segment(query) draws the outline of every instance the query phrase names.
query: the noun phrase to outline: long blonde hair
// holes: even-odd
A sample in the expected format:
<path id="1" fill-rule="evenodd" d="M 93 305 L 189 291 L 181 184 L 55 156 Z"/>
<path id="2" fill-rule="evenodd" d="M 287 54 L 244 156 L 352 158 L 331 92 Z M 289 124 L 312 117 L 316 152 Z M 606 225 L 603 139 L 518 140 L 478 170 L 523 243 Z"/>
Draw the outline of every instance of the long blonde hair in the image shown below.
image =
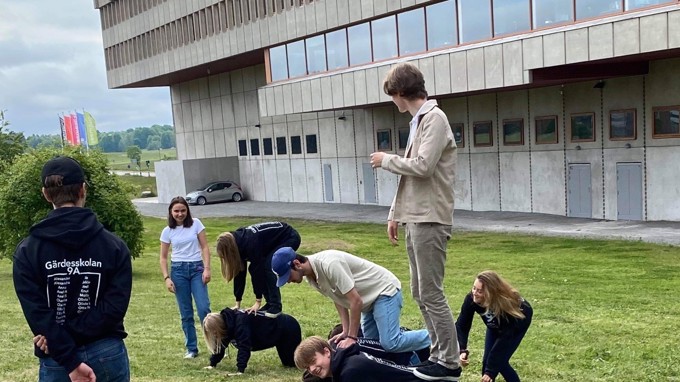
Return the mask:
<path id="1" fill-rule="evenodd" d="M 240 256 L 239 250 L 233 235 L 231 232 L 225 232 L 220 234 L 217 240 L 216 248 L 219 259 L 220 259 L 221 271 L 223 278 L 228 282 L 234 279 L 240 272 L 244 270 L 244 266 Z"/>
<path id="2" fill-rule="evenodd" d="M 219 313 L 208 313 L 203 322 L 203 333 L 206 344 L 211 354 L 217 354 L 222 346 L 222 339 L 226 337 L 227 327 L 225 322 Z"/>
<path id="3" fill-rule="evenodd" d="M 475 278 L 482 283 L 483 287 L 484 303 L 488 311 L 493 313 L 500 318 L 509 318 L 506 316 L 511 316 L 523 320 L 525 316 L 520 309 L 522 298 L 518 291 L 513 287 L 498 274 L 493 271 L 488 270 L 480 273 Z"/>

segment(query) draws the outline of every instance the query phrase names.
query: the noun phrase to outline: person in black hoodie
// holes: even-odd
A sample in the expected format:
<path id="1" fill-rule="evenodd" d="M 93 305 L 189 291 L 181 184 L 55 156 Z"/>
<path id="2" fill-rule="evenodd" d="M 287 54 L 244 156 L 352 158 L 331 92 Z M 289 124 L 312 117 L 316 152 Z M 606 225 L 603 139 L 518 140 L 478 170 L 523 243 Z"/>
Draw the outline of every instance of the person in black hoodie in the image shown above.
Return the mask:
<path id="1" fill-rule="evenodd" d="M 381 382 L 385 381 L 398 382 L 422 382 L 422 380 L 414 374 L 414 368 L 406 367 L 384 359 L 379 358 L 361 351 L 359 345 L 355 343 L 345 348 L 332 348 L 330 342 L 318 336 L 312 336 L 302 341 L 295 351 L 295 365 L 301 370 L 307 371 L 312 375 L 325 381 L 342 382 L 353 382 L 357 381 L 368 382 Z"/>
<path id="2" fill-rule="evenodd" d="M 263 312 L 257 312 L 249 313 L 243 310 L 226 308 L 219 313 L 209 313 L 203 323 L 204 338 L 211 355 L 209 368 L 214 368 L 224 358 L 225 352 L 231 342 L 238 349 L 237 358 L 237 374 L 244 373 L 251 355 L 251 351 L 257 351 L 276 347 L 280 359 L 283 365 L 289 367 L 295 367 L 293 355 L 296 347 L 301 342 L 301 327 L 294 317 L 284 314 L 280 314 L 274 318 L 267 317 Z"/>
<path id="3" fill-rule="evenodd" d="M 291 247 L 297 250 L 300 245 L 300 236 L 294 228 L 283 222 L 274 221 L 261 223 L 239 228 L 234 231 L 222 233 L 217 240 L 217 252 L 221 262 L 221 272 L 227 283 L 234 279 L 234 294 L 236 303 L 234 308 L 239 309 L 245 289 L 246 279 L 246 263 L 251 262 L 248 267 L 256 299 L 255 304 L 247 311 L 262 311 L 271 317 L 275 317 L 282 312 L 281 293 L 276 285 L 277 277 L 273 272 L 271 264 L 272 256 L 277 249 L 284 247 Z M 267 303 L 261 307 L 261 301 L 263 294 Z"/>
<path id="4" fill-rule="evenodd" d="M 529 303 L 520 295 L 518 291 L 494 271 L 483 271 L 476 276 L 471 292 L 467 294 L 461 308 L 456 324 L 460 349 L 460 359 L 463 366 L 469 364 L 467 345 L 473 318 L 475 313 L 479 314 L 487 328 L 482 365 L 482 382 L 490 382 L 495 380 L 498 374 L 502 375 L 506 382 L 520 382 L 519 377 L 509 361 L 524 337 L 532 321 L 533 310 Z"/>
<path id="5" fill-rule="evenodd" d="M 130 381 L 129 361 L 123 339 L 127 336 L 123 323 L 131 295 L 132 275 L 130 251 L 122 240 L 104 228 L 92 210 L 84 208 L 87 192 L 87 185 L 82 167 L 73 158 L 61 156 L 48 160 L 41 172 L 42 194 L 54 207 L 47 217 L 30 228 L 29 235 L 17 246 L 13 258 L 13 278 L 15 290 L 30 328 L 34 335 L 35 354 L 40 360 L 40 381 Z"/>

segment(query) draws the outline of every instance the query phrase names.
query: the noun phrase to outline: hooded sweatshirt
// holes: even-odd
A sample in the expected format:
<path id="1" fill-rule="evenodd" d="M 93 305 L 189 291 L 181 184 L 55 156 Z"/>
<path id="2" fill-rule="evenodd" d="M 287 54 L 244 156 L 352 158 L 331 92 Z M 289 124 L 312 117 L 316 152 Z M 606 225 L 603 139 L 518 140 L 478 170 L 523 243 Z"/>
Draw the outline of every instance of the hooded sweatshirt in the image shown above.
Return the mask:
<path id="1" fill-rule="evenodd" d="M 123 321 L 129 303 L 132 283 L 131 261 L 129 249 L 121 239 L 105 229 L 90 209 L 75 207 L 53 209 L 45 219 L 31 227 L 29 234 L 16 248 L 13 258 L 13 277 L 15 289 L 27 321 L 34 335 L 43 334 L 48 340 L 49 356 L 35 346 L 35 356 L 42 358 L 51 357 L 70 373 L 84 360 L 77 355 L 77 348 L 105 338 L 126 338 Z"/>
<path id="2" fill-rule="evenodd" d="M 405 366 L 398 365 L 390 361 L 375 357 L 360 351 L 360 348 L 356 343 L 346 348 L 336 349 L 331 356 L 331 370 L 333 378 L 333 382 L 352 382 L 356 381 L 369 382 L 382 382 L 386 381 L 395 382 L 422 382 L 422 380 L 413 374 L 413 370 Z"/>

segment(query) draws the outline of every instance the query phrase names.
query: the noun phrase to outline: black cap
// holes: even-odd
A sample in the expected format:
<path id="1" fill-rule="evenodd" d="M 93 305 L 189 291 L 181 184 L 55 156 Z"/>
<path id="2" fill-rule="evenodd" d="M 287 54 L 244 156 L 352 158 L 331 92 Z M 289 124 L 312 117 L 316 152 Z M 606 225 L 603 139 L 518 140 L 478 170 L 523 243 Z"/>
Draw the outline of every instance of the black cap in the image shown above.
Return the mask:
<path id="1" fill-rule="evenodd" d="M 82 167 L 75 159 L 64 156 L 58 156 L 48 161 L 43 167 L 41 175 L 42 184 L 45 186 L 45 181 L 47 177 L 54 175 L 58 175 L 63 176 L 62 185 L 66 185 L 81 184 L 85 182 L 85 175 Z"/>

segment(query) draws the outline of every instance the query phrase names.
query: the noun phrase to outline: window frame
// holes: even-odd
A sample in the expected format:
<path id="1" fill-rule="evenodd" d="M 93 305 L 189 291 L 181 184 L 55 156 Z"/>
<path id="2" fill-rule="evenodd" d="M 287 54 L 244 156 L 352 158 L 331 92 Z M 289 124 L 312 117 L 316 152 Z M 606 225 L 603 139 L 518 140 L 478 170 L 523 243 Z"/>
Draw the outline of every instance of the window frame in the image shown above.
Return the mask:
<path id="1" fill-rule="evenodd" d="M 376 142 L 375 140 L 376 151 L 385 152 L 389 152 L 393 151 L 392 133 L 392 129 L 381 129 L 376 131 Z M 383 141 L 381 139 L 386 133 L 387 135 L 388 146 L 384 148 L 381 148 L 381 144 L 379 144 Z"/>
<path id="2" fill-rule="evenodd" d="M 633 140 L 637 139 L 637 108 L 632 108 L 629 109 L 610 110 L 609 115 L 609 140 L 614 141 Z M 631 113 L 632 111 L 633 117 L 632 119 L 633 123 L 633 133 L 632 137 L 613 137 L 612 118 L 614 113 Z"/>
<path id="3" fill-rule="evenodd" d="M 559 134 L 558 115 L 547 115 L 545 116 L 538 116 L 534 118 L 534 125 L 535 143 L 536 145 L 555 144 L 559 143 Z M 555 124 L 554 140 L 550 141 L 539 142 L 538 138 L 539 136 L 538 130 L 539 126 L 538 122 L 546 120 L 554 120 Z"/>
<path id="4" fill-rule="evenodd" d="M 502 119 L 503 146 L 524 146 L 524 118 L 511 118 L 509 119 Z M 519 128 L 520 136 L 518 142 L 509 142 L 506 137 L 506 124 L 517 123 L 515 122 L 519 122 Z"/>
<path id="5" fill-rule="evenodd" d="M 585 112 L 583 113 L 571 113 L 569 121 L 569 132 L 570 142 L 596 142 L 596 121 L 594 112 Z M 585 116 L 589 116 L 591 120 L 591 125 L 592 139 L 574 139 L 574 117 L 583 117 Z"/>
<path id="6" fill-rule="evenodd" d="M 465 124 L 462 122 L 457 122 L 455 123 L 450 123 L 451 130 L 454 137 L 454 141 L 456 144 L 458 148 L 464 148 L 465 146 Z M 456 141 L 456 128 L 460 128 L 460 130 L 461 142 Z"/>
<path id="7" fill-rule="evenodd" d="M 486 120 L 484 121 L 477 121 L 473 122 L 473 143 L 474 147 L 493 147 L 493 120 Z M 489 132 L 488 130 L 489 142 L 487 143 L 478 143 L 477 138 L 478 134 L 476 130 L 479 127 L 488 124 L 489 126 Z"/>
<path id="8" fill-rule="evenodd" d="M 671 106 L 653 107 L 652 110 L 652 137 L 656 139 L 675 138 L 680 138 L 680 123 L 679 125 L 678 132 L 674 133 L 667 134 L 663 134 L 657 133 L 656 118 L 656 113 L 666 111 L 678 111 L 680 116 L 680 104 L 675 106 Z"/>

